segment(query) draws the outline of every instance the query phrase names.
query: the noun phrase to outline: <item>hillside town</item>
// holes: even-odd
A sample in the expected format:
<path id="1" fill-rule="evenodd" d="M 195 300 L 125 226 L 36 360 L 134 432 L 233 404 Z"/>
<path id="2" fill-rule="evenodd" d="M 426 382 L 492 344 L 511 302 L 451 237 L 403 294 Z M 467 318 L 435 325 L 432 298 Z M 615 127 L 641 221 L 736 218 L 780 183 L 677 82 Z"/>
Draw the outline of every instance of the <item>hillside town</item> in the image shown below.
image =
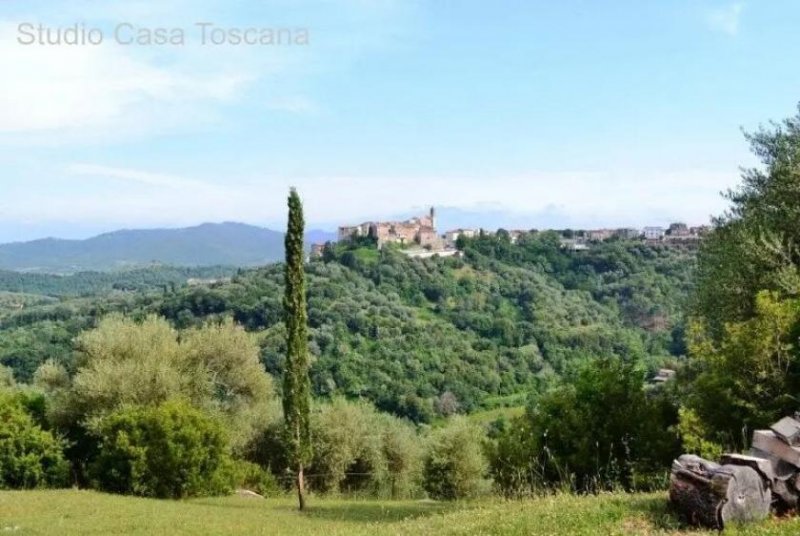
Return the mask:
<path id="1" fill-rule="evenodd" d="M 461 228 L 449 230 L 440 235 L 436 228 L 436 210 L 432 206 L 428 213 L 401 221 L 369 221 L 354 225 L 343 225 L 338 228 L 337 237 L 338 242 L 345 242 L 365 238 L 372 239 L 379 250 L 388 244 L 400 246 L 401 251 L 411 257 L 425 258 L 435 256 L 456 256 L 460 254 L 456 244 L 459 237 L 472 238 L 481 234 L 492 235 L 499 233 L 507 233 L 510 241 L 515 243 L 526 234 L 538 233 L 540 230 L 489 230 L 477 228 Z M 643 228 L 607 228 L 583 230 L 556 230 L 561 236 L 561 246 L 568 250 L 579 251 L 588 249 L 592 244 L 612 239 L 641 240 L 650 243 L 679 244 L 691 244 L 706 235 L 711 229 L 709 225 L 691 226 L 681 222 L 675 222 L 666 227 L 658 226 L 647 226 Z M 311 258 L 317 258 L 322 256 L 326 244 L 316 243 L 311 245 Z"/>

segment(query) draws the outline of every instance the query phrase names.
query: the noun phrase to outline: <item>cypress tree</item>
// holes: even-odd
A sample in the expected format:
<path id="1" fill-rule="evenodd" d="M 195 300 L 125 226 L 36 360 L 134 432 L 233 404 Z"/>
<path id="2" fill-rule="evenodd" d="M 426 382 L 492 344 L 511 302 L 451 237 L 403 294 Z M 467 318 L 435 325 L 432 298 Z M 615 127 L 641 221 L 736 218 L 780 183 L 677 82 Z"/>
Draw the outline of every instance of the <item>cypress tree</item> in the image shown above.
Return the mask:
<path id="1" fill-rule="evenodd" d="M 296 483 L 300 510 L 304 510 L 305 502 L 304 466 L 309 462 L 311 455 L 310 426 L 310 395 L 309 362 L 307 342 L 307 316 L 305 290 L 303 237 L 304 233 L 304 223 L 301 200 L 293 187 L 288 198 L 289 213 L 287 230 L 285 238 L 285 292 L 283 305 L 287 337 L 287 347 L 286 364 L 283 381 L 283 405 L 285 420 L 285 425 L 289 454 L 289 460 L 296 475 Z"/>

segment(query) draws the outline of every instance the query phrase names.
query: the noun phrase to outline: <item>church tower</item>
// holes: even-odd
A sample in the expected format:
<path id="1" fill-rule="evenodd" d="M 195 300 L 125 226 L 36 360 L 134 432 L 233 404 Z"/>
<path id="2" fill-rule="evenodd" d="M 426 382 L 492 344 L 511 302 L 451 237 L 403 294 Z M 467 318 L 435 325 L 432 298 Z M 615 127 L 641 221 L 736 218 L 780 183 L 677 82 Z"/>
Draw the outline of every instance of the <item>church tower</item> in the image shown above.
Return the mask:
<path id="1" fill-rule="evenodd" d="M 436 208 L 432 207 L 430 209 L 430 216 L 431 228 L 435 230 L 436 228 L 435 209 Z"/>

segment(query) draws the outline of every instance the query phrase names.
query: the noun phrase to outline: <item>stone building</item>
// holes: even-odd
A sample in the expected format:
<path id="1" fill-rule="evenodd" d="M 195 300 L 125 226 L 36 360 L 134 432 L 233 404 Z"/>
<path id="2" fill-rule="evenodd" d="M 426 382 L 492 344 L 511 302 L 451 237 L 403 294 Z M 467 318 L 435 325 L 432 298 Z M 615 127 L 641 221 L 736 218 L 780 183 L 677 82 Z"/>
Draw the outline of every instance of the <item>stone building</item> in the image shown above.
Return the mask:
<path id="1" fill-rule="evenodd" d="M 444 236 L 447 247 L 454 247 L 456 242 L 461 235 L 465 238 L 473 238 L 479 234 L 479 231 L 474 229 L 463 229 L 459 228 L 454 230 L 447 231 Z"/>
<path id="2" fill-rule="evenodd" d="M 418 217 L 414 217 L 408 220 L 396 222 L 367 222 L 354 226 L 340 226 L 338 232 L 339 241 L 348 240 L 354 237 L 368 236 L 375 239 L 379 248 L 388 243 L 395 243 L 403 245 L 418 244 L 424 246 L 435 247 L 441 240 L 436 233 L 435 227 L 436 221 L 435 210 L 432 206 L 428 214 Z"/>
<path id="3" fill-rule="evenodd" d="M 621 239 L 630 240 L 636 239 L 642 236 L 642 232 L 638 229 L 632 228 L 619 228 L 614 231 L 615 236 Z"/>
<path id="4" fill-rule="evenodd" d="M 691 235 L 691 233 L 687 225 L 684 223 L 677 222 L 679 223 L 671 223 L 666 233 L 666 234 L 672 237 L 687 237 Z"/>
<path id="5" fill-rule="evenodd" d="M 614 236 L 616 230 L 610 229 L 597 229 L 593 230 L 586 230 L 586 238 L 590 241 L 604 241 L 609 239 Z"/>
<path id="6" fill-rule="evenodd" d="M 643 232 L 644 238 L 648 240 L 661 240 L 665 234 L 665 230 L 661 227 L 652 226 L 650 227 L 644 227 Z"/>
<path id="7" fill-rule="evenodd" d="M 325 244 L 321 243 L 314 243 L 311 245 L 309 258 L 313 260 L 313 259 L 317 259 L 322 258 L 325 246 Z"/>

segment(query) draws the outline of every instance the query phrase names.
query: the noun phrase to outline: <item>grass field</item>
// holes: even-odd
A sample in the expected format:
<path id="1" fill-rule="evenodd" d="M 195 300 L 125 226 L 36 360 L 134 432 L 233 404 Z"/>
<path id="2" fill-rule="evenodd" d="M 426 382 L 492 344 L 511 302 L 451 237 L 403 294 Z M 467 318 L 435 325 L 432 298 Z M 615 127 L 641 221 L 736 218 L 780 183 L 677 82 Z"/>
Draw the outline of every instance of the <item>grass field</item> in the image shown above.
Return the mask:
<path id="1" fill-rule="evenodd" d="M 682 529 L 668 512 L 664 494 L 629 495 L 612 494 L 595 497 L 556 496 L 520 501 L 487 500 L 454 504 L 425 501 L 367 501 L 312 498 L 308 512 L 300 514 L 291 498 L 253 499 L 234 497 L 170 501 L 152 500 L 109 495 L 86 491 L 49 491 L 0 492 L 0 534 L 30 535 L 221 535 L 225 534 L 272 535 L 320 534 L 326 536 L 353 535 L 553 535 L 703 535 L 716 533 Z M 800 519 L 771 519 L 763 524 L 725 532 L 736 535 L 795 535 L 800 533 Z"/>

